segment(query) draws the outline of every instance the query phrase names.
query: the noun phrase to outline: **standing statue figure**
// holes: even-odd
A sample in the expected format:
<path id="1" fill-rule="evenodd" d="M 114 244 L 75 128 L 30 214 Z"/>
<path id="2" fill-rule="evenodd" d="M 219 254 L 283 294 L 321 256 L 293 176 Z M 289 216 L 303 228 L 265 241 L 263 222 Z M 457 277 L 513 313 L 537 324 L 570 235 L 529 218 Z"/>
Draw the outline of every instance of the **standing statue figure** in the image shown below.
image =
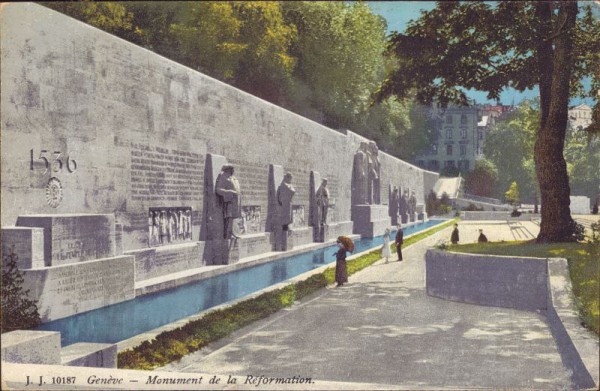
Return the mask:
<path id="1" fill-rule="evenodd" d="M 409 212 L 412 219 L 414 215 L 414 214 L 416 211 L 417 200 L 416 199 L 415 193 L 413 190 L 409 199 Z"/>
<path id="2" fill-rule="evenodd" d="M 399 190 L 398 188 L 394 186 L 393 189 L 392 193 L 390 195 L 389 206 L 389 210 L 392 223 L 394 226 L 398 224 L 398 220 L 399 204 L 400 200 L 399 199 Z"/>
<path id="3" fill-rule="evenodd" d="M 282 181 L 277 190 L 276 196 L 278 204 L 280 208 L 279 219 L 279 223 L 283 228 L 284 231 L 287 231 L 289 226 L 293 221 L 292 199 L 296 191 L 292 185 L 292 180 L 293 178 L 291 173 L 286 173 Z"/>
<path id="4" fill-rule="evenodd" d="M 234 167 L 231 165 L 224 165 L 216 180 L 216 192 L 223 208 L 224 230 L 223 235 L 224 239 L 236 238 L 237 237 L 233 232 L 233 225 L 234 219 L 241 217 L 241 192 L 239 183 L 236 177 L 234 175 Z"/>
<path id="5" fill-rule="evenodd" d="M 371 141 L 368 146 L 368 150 L 367 154 L 368 160 L 368 179 L 367 202 L 372 205 L 381 203 L 380 190 L 380 164 L 378 156 L 378 149 L 377 144 L 373 141 Z"/>
<path id="6" fill-rule="evenodd" d="M 316 193 L 317 215 L 317 221 L 319 225 L 323 225 L 327 224 L 327 219 L 329 203 L 329 199 L 330 195 L 327 187 L 327 183 L 328 183 L 327 179 L 323 179 L 321 184 Z"/>
<path id="7" fill-rule="evenodd" d="M 402 196 L 399 201 L 399 209 L 402 222 L 404 224 L 408 222 L 408 191 L 409 190 L 405 189 Z"/>
<path id="8" fill-rule="evenodd" d="M 367 204 L 368 182 L 368 160 L 367 151 L 368 147 L 366 142 L 361 142 L 358 150 L 354 156 L 352 182 L 352 194 L 354 201 L 353 205 Z"/>

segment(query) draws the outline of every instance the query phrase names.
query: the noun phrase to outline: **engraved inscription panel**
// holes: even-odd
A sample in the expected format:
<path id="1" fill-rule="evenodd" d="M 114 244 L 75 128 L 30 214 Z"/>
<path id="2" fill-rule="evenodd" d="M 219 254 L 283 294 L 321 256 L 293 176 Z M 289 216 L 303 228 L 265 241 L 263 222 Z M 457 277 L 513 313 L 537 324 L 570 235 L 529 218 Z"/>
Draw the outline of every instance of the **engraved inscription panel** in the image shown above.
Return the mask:
<path id="1" fill-rule="evenodd" d="M 26 273 L 24 285 L 39 302 L 38 307 L 43 321 L 53 320 L 134 298 L 134 265 L 133 257 L 127 256 L 122 256 L 102 260 L 66 265 L 60 267 L 31 270 Z"/>
<path id="2" fill-rule="evenodd" d="M 204 156 L 196 153 L 136 143 L 131 143 L 131 196 L 133 200 L 146 201 L 202 201 L 202 191 Z"/>

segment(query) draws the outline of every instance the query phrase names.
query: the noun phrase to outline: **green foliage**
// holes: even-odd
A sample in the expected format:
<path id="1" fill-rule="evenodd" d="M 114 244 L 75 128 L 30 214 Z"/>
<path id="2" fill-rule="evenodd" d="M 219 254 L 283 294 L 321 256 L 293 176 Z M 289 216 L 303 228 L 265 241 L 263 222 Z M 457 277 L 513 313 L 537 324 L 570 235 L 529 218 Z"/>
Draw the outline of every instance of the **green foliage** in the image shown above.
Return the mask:
<path id="1" fill-rule="evenodd" d="M 230 334 L 234 331 L 248 325 L 257 320 L 265 318 L 284 308 L 292 305 L 295 301 L 307 296 L 333 283 L 335 278 L 335 268 L 327 268 L 323 273 L 315 274 L 305 280 L 294 283 L 283 288 L 265 292 L 256 297 L 242 301 L 229 307 L 212 311 L 208 313 L 201 318 L 190 322 L 183 326 L 157 335 L 155 339 L 143 342 L 139 345 L 118 354 L 118 368 L 150 370 L 163 366 L 170 362 L 178 360 L 185 355 L 198 350 L 213 342 Z M 380 250 L 376 249 L 357 258 L 347 261 L 348 276 L 367 267 L 380 259 Z M 433 234 L 451 225 L 455 221 L 449 221 L 440 226 L 407 238 L 403 246 L 408 246 Z M 393 245 L 391 251 L 396 251 Z"/>
<path id="2" fill-rule="evenodd" d="M 102 2 L 85 1 L 81 2 L 41 2 L 40 4 L 75 18 L 112 34 L 121 35 L 125 35 L 133 30 L 132 19 L 133 21 L 133 15 L 124 5 L 113 2 Z"/>
<path id="3" fill-rule="evenodd" d="M 36 301 L 28 299 L 29 290 L 23 290 L 22 286 L 24 281 L 23 274 L 17 267 L 18 256 L 12 251 L 8 254 L 3 255 L 1 290 L 1 333 L 21 329 L 28 329 L 36 327 L 41 323 Z"/>
<path id="4" fill-rule="evenodd" d="M 449 167 L 445 167 L 440 171 L 440 175 L 444 177 L 458 177 L 461 173 L 457 166 L 450 166 Z"/>
<path id="5" fill-rule="evenodd" d="M 297 72 L 298 82 L 306 87 L 310 94 L 308 102 L 301 100 L 302 96 L 293 95 L 293 107 L 308 105 L 320 109 L 325 124 L 334 128 L 354 128 L 367 113 L 370 101 L 370 95 L 382 80 L 384 71 L 385 23 L 382 18 L 372 13 L 366 4 L 359 2 L 350 4 L 342 2 L 282 2 L 288 22 L 297 26 L 299 34 L 293 52 L 298 59 Z"/>
<path id="6" fill-rule="evenodd" d="M 495 195 L 495 190 L 498 179 L 498 170 L 496 166 L 492 161 L 485 159 L 476 160 L 474 169 L 465 177 L 465 188 L 468 193 L 480 196 L 491 197 Z"/>
<path id="7" fill-rule="evenodd" d="M 519 204 L 520 200 L 520 196 L 518 187 L 517 182 L 513 181 L 510 186 L 508 190 L 505 192 L 504 196 L 506 201 L 510 204 L 515 205 L 515 206 Z"/>
<path id="8" fill-rule="evenodd" d="M 571 189 L 571 193 L 575 195 L 584 195 L 589 197 L 594 201 L 600 184 L 600 153 L 600 137 L 589 137 L 583 132 L 575 130 L 571 130 L 567 134 L 565 145 L 564 153 L 567 164 L 567 170 L 569 174 L 569 184 Z"/>
<path id="9" fill-rule="evenodd" d="M 441 204 L 437 197 L 436 193 L 432 190 L 431 190 L 427 197 L 426 202 L 426 211 L 429 216 L 438 215 L 440 211 L 439 209 Z"/>
<path id="10" fill-rule="evenodd" d="M 487 135 L 484 147 L 484 154 L 489 161 L 497 167 L 503 168 L 498 170 L 497 185 L 493 190 L 494 196 L 500 197 L 503 191 L 509 187 L 512 182 L 516 181 L 522 191 L 523 198 L 532 201 L 539 195 L 533 155 L 535 137 L 539 123 L 539 105 L 538 100 L 522 102 L 506 121 L 498 122 Z"/>

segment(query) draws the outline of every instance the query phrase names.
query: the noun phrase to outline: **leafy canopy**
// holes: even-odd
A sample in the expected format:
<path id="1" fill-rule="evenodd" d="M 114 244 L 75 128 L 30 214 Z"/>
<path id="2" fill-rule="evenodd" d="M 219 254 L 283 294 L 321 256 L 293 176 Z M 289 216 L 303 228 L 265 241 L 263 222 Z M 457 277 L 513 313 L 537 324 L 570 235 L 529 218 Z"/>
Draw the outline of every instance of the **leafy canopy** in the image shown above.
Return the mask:
<path id="1" fill-rule="evenodd" d="M 488 92 L 488 99 L 498 99 L 504 87 L 512 87 L 521 92 L 539 84 L 536 59 L 540 38 L 546 26 L 536 13 L 535 2 L 510 2 L 506 1 L 491 3 L 481 1 L 467 2 L 438 2 L 436 9 L 422 13 L 419 19 L 410 23 L 405 34 L 395 33 L 391 35 L 388 50 L 394 53 L 399 60 L 399 67 L 390 74 L 376 95 L 377 101 L 393 94 L 403 98 L 416 89 L 418 100 L 426 104 L 436 101 L 444 108 L 451 102 L 464 105 L 468 103 L 464 89 L 475 89 Z M 600 87 L 600 22 L 592 13 L 590 6 L 583 6 L 576 24 L 574 56 L 574 65 L 570 85 L 571 95 L 594 96 Z M 592 77 L 592 89 L 585 92 L 581 82 L 585 76 Z M 556 25 L 560 25 L 556 10 L 551 16 Z M 553 34 L 561 34 L 561 31 L 551 31 L 546 39 L 554 39 Z M 598 104 L 595 111 L 598 116 Z"/>

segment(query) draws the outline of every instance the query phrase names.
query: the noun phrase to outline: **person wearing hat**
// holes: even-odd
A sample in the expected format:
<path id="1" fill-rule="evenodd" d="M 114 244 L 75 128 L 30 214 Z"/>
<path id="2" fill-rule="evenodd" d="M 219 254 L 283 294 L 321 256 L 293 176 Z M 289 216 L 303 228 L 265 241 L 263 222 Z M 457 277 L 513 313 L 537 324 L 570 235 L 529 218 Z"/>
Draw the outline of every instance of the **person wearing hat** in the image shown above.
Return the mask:
<path id="1" fill-rule="evenodd" d="M 479 232 L 478 243 L 484 243 L 488 242 L 488 240 L 485 234 L 483 234 L 483 230 L 481 229 L 479 229 Z"/>
<path id="2" fill-rule="evenodd" d="M 398 224 L 397 228 L 398 228 L 395 238 L 395 243 L 397 251 L 398 259 L 399 262 L 403 260 L 402 251 L 401 247 L 403 243 L 403 231 L 401 227 L 401 224 Z"/>
<path id="3" fill-rule="evenodd" d="M 389 258 L 391 257 L 390 244 L 390 229 L 386 228 L 384 233 L 383 240 L 383 246 L 381 252 L 381 257 L 386 259 L 385 263 L 389 263 Z"/>
<path id="4" fill-rule="evenodd" d="M 346 260 L 346 252 L 348 251 L 352 252 L 354 249 L 354 245 L 351 239 L 344 236 L 340 236 L 337 240 L 338 251 L 334 254 L 336 257 L 335 280 L 338 286 L 341 286 L 348 281 L 347 269 Z"/>
<path id="5" fill-rule="evenodd" d="M 458 224 L 455 224 L 454 226 L 454 230 L 452 231 L 451 238 L 451 243 L 453 244 L 457 244 L 459 241 L 459 237 Z"/>

